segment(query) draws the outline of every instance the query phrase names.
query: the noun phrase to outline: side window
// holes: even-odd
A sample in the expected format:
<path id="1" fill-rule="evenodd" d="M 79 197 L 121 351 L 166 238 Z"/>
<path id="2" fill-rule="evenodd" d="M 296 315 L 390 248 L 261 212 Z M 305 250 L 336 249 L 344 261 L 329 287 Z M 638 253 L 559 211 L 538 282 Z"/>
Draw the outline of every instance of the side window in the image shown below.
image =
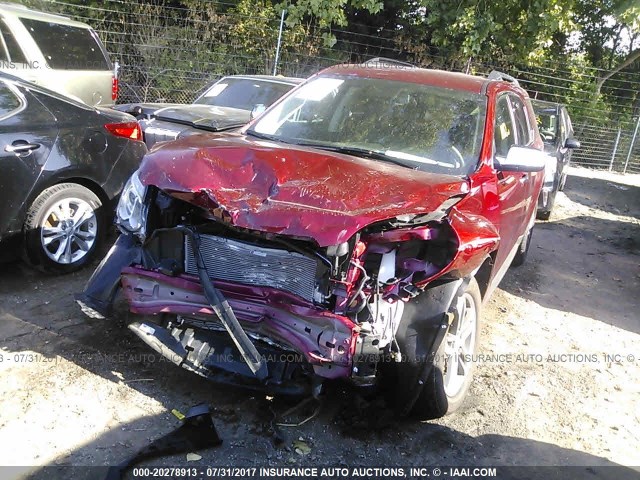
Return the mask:
<path id="1" fill-rule="evenodd" d="M 20 108 L 22 104 L 21 100 L 17 97 L 13 91 L 4 83 L 0 82 L 0 121 L 4 120 L 5 118 L 9 116 L 15 111 Z"/>
<path id="2" fill-rule="evenodd" d="M 510 98 L 514 116 L 517 136 L 517 146 L 525 146 L 531 143 L 533 138 L 527 112 L 525 105 L 521 98 L 515 95 L 509 95 Z"/>
<path id="3" fill-rule="evenodd" d="M 569 136 L 573 136 L 574 132 L 571 120 L 567 109 L 563 107 L 563 112 L 566 119 L 567 130 Z"/>
<path id="4" fill-rule="evenodd" d="M 563 122 L 565 126 L 565 133 L 567 138 L 573 136 L 574 134 L 572 125 L 567 110 L 563 107 L 561 111 L 562 112 Z"/>
<path id="5" fill-rule="evenodd" d="M 50 68 L 61 70 L 109 70 L 110 66 L 93 31 L 89 29 L 22 18 L 21 21 L 30 33 L 40 49 Z"/>
<path id="6" fill-rule="evenodd" d="M 6 52 L 8 52 L 8 56 L 5 60 L 15 63 L 27 63 L 26 58 L 12 32 L 3 20 L 0 20 L 0 43 L 3 43 L 6 48 Z M 0 44 L 0 57 L 2 54 L 3 46 Z M 6 53 L 4 55 L 6 58 Z"/>
<path id="7" fill-rule="evenodd" d="M 511 108 L 507 96 L 505 95 L 499 97 L 496 104 L 496 112 L 494 130 L 495 155 L 501 157 L 506 157 L 510 147 L 516 143 L 515 134 L 515 130 L 511 114 Z"/>
<path id="8" fill-rule="evenodd" d="M 559 120 L 559 145 L 562 147 L 564 144 L 568 135 L 566 120 L 566 117 L 564 113 L 563 109 L 559 109 L 558 122 Z"/>

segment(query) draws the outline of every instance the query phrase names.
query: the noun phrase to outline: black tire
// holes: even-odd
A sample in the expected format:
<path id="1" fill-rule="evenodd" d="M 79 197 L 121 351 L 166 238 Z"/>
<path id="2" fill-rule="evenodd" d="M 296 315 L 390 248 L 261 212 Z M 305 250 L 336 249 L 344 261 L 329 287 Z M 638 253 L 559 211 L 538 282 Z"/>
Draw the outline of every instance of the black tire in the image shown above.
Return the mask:
<path id="1" fill-rule="evenodd" d="M 533 227 L 532 225 L 530 228 L 528 228 L 519 245 L 516 253 L 512 261 L 511 266 L 514 267 L 518 267 L 524 264 L 526 260 L 530 247 L 532 235 Z"/>
<path id="2" fill-rule="evenodd" d="M 551 215 L 551 211 L 538 211 L 536 217 L 539 220 L 547 221 L 549 220 Z"/>
<path id="3" fill-rule="evenodd" d="M 29 209 L 23 226 L 24 236 L 24 247 L 23 258 L 32 266 L 44 272 L 56 274 L 70 273 L 81 268 L 92 260 L 104 238 L 106 230 L 106 223 L 101 201 L 97 195 L 84 186 L 73 183 L 62 183 L 46 189 L 37 197 Z M 62 218 L 62 208 L 52 211 L 55 208 L 68 202 L 66 212 L 70 217 L 77 215 L 81 216 L 76 225 L 72 218 L 66 220 Z M 68 248 L 63 248 L 63 253 L 59 260 L 55 260 L 56 253 L 51 250 L 58 250 L 64 241 Z M 61 234 L 48 235 L 52 229 L 60 230 Z M 45 247 L 47 239 L 49 244 Z"/>
<path id="4" fill-rule="evenodd" d="M 536 216 L 537 219 L 547 221 L 550 219 L 551 215 L 555 203 L 556 193 L 557 193 L 554 189 L 549 195 L 547 200 L 547 204 L 544 206 L 542 210 L 538 210 Z"/>
<path id="5" fill-rule="evenodd" d="M 457 411 L 463 404 L 466 398 L 473 378 L 474 362 L 470 358 L 466 363 L 468 368 L 465 372 L 462 379 L 456 380 L 461 384 L 447 393 L 447 376 L 453 362 L 451 357 L 446 354 L 448 343 L 446 337 L 438 349 L 435 363 L 412 410 L 412 416 L 420 420 L 427 420 L 439 418 Z M 476 354 L 480 338 L 481 324 L 481 294 L 476 280 L 472 278 L 464 290 L 460 292 L 452 307 L 454 319 L 447 335 L 456 333 L 456 329 L 459 325 L 460 315 L 458 302 L 472 302 L 465 308 L 474 308 L 475 327 L 473 338 L 472 355 Z M 469 355 L 468 351 L 465 355 Z"/>

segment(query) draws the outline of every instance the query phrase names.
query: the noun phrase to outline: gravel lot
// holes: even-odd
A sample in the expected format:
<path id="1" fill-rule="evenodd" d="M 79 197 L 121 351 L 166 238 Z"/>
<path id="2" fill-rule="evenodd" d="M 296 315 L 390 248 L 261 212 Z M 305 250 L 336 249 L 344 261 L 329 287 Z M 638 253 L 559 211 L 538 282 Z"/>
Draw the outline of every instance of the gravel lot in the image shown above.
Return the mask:
<path id="1" fill-rule="evenodd" d="M 324 396 L 317 416 L 299 427 L 280 427 L 285 441 L 276 446 L 271 425 L 273 411 L 282 413 L 291 406 L 280 400 L 210 383 L 160 359 L 124 327 L 126 312 L 116 321 L 87 320 L 72 301 L 72 294 L 81 290 L 92 269 L 59 278 L 41 276 L 19 263 L 0 265 L 0 446 L 0 465 L 29 466 L 11 470 L 9 477 L 55 478 L 41 466 L 102 465 L 118 463 L 148 443 L 174 429 L 179 423 L 170 410 L 184 411 L 201 401 L 210 405 L 223 446 L 199 453 L 203 459 L 188 463 L 185 454 L 154 460 L 151 464 L 195 466 L 220 465 L 404 465 L 565 465 L 586 466 L 619 465 L 636 468 L 618 470 L 615 478 L 640 478 L 640 257 L 640 175 L 618 175 L 573 168 L 550 222 L 537 223 L 527 264 L 509 272 L 485 307 L 481 353 L 487 357 L 478 363 L 470 398 L 462 411 L 437 422 L 395 421 L 379 400 L 367 399 L 346 385 L 333 385 Z M 309 417 L 314 404 L 288 415 L 287 422 L 294 425 Z M 590 469 L 590 478 L 608 478 L 611 471 Z M 59 470 L 59 478 L 80 477 L 82 472 Z"/>

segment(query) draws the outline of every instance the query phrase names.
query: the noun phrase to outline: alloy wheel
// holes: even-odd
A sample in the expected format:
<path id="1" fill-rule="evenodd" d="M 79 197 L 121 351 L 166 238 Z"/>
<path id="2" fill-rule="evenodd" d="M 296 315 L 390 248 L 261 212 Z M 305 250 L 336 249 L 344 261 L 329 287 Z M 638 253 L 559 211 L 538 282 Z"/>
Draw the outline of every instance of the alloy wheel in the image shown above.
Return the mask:
<path id="1" fill-rule="evenodd" d="M 478 326 L 477 312 L 474 297 L 466 291 L 457 301 L 454 313 L 454 320 L 445 338 L 445 347 L 444 351 L 445 357 L 444 390 L 448 397 L 455 397 L 463 387 L 466 378 L 471 374 L 471 370 L 476 341 L 476 333 Z"/>
<path id="2" fill-rule="evenodd" d="M 66 265 L 74 263 L 85 257 L 95 244 L 98 231 L 98 223 L 94 209 L 87 201 L 77 198 L 64 198 L 54 204 L 46 213 L 40 226 L 42 247 L 47 256 L 56 263 Z"/>

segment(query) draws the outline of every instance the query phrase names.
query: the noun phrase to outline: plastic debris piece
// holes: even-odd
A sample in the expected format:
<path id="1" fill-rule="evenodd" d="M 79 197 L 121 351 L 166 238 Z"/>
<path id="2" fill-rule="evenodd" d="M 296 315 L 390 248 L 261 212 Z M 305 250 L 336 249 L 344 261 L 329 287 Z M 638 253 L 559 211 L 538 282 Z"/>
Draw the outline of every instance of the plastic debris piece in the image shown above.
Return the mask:
<path id="1" fill-rule="evenodd" d="M 301 456 L 305 456 L 311 452 L 311 449 L 307 443 L 301 440 L 296 440 L 293 442 L 293 446 L 296 453 Z"/>
<path id="2" fill-rule="evenodd" d="M 172 409 L 171 413 L 177 418 L 182 421 L 185 419 L 185 415 L 176 409 Z"/>

